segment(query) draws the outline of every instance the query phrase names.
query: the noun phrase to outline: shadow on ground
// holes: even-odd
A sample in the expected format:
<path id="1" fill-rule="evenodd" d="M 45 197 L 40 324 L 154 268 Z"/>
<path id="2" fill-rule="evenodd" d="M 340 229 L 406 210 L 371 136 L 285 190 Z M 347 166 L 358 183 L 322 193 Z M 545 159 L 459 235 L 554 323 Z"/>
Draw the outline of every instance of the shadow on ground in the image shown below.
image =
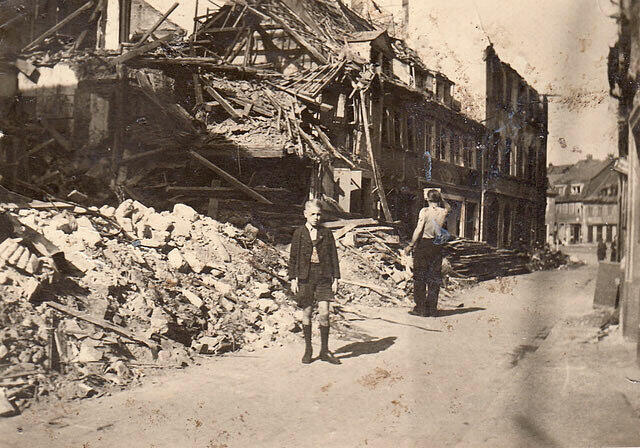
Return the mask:
<path id="1" fill-rule="evenodd" d="M 392 346 L 398 337 L 387 337 L 385 338 L 360 342 L 351 343 L 339 348 L 333 352 L 336 357 L 340 359 L 353 358 L 364 355 L 375 354 L 382 352 Z"/>
<path id="2" fill-rule="evenodd" d="M 444 310 L 438 310 L 437 315 L 437 317 L 443 317 L 455 315 L 460 314 L 470 313 L 473 312 L 486 310 L 486 308 L 480 307 L 470 307 L 466 308 L 460 308 Z"/>

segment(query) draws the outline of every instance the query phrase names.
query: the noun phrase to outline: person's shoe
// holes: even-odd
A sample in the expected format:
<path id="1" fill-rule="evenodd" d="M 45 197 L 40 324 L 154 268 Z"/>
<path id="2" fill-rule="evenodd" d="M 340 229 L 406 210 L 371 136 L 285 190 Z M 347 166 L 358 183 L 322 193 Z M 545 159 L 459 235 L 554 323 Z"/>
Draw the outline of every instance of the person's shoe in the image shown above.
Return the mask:
<path id="1" fill-rule="evenodd" d="M 410 314 L 416 316 L 423 316 L 425 315 L 425 311 L 424 308 L 418 305 L 415 305 L 413 309 L 408 312 Z"/>
<path id="2" fill-rule="evenodd" d="M 312 333 L 312 329 L 311 325 L 303 325 L 303 331 L 305 342 L 305 351 L 302 360 L 302 364 L 310 364 L 312 361 L 312 344 L 311 339 Z"/>
<path id="3" fill-rule="evenodd" d="M 334 356 L 331 352 L 327 351 L 325 352 L 321 352 L 319 355 L 319 359 L 328 363 L 336 365 L 341 365 L 342 363 L 339 359 Z"/>
<path id="4" fill-rule="evenodd" d="M 319 356 L 319 359 L 323 361 L 328 362 L 332 364 L 337 365 L 341 364 L 341 361 L 333 356 L 330 352 L 328 346 L 329 326 L 324 326 L 320 325 L 321 344 L 321 348 Z"/>
<path id="5" fill-rule="evenodd" d="M 312 350 L 311 350 L 307 348 L 305 351 L 301 361 L 304 364 L 310 364 L 312 361 Z"/>

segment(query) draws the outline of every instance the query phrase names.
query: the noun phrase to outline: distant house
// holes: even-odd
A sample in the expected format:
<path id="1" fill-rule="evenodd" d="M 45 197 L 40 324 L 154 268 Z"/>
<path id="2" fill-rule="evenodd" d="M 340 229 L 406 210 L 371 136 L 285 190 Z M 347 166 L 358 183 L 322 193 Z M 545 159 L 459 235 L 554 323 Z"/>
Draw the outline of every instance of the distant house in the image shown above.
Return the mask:
<path id="1" fill-rule="evenodd" d="M 599 160 L 589 157 L 572 165 L 550 166 L 548 172 L 549 184 L 547 218 L 547 240 L 552 242 L 556 239 L 562 244 L 592 243 L 603 241 L 611 242 L 619 232 L 618 183 L 618 174 L 613 170 L 615 159 Z"/>

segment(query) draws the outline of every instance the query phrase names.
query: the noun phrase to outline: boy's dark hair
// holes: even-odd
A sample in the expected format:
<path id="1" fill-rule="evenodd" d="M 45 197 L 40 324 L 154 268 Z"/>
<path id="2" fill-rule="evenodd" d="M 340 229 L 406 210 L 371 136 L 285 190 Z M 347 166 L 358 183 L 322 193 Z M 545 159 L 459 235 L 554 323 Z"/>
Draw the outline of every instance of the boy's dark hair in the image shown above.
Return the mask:
<path id="1" fill-rule="evenodd" d="M 427 193 L 427 202 L 430 204 L 434 204 L 440 207 L 444 206 L 442 197 L 440 192 L 436 190 L 429 190 Z"/>

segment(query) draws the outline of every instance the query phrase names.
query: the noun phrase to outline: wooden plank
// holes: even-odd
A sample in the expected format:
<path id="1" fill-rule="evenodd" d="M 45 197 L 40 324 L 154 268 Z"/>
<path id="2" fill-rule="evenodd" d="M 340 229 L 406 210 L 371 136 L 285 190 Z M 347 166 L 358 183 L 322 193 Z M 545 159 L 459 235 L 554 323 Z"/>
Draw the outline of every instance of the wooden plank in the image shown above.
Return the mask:
<path id="1" fill-rule="evenodd" d="M 60 145 L 68 152 L 73 152 L 73 148 L 70 142 L 61 134 L 43 117 L 40 121 L 43 126 Z"/>
<path id="2" fill-rule="evenodd" d="M 234 118 L 241 118 L 241 115 L 227 102 L 225 98 L 221 95 L 213 88 L 209 86 L 205 86 L 205 90 L 215 99 L 219 102 L 222 107 Z"/>
<path id="3" fill-rule="evenodd" d="M 349 232 L 353 230 L 361 224 L 355 223 L 350 223 L 341 228 L 334 233 L 334 239 L 337 240 L 341 238 Z"/>
<path id="4" fill-rule="evenodd" d="M 157 106 L 161 109 L 171 114 L 186 127 L 191 130 L 194 130 L 191 116 L 178 104 L 171 104 L 165 105 L 156 94 L 150 81 L 145 73 L 138 71 L 136 74 L 136 78 L 144 94 Z"/>
<path id="5" fill-rule="evenodd" d="M 134 46 L 134 48 L 140 47 L 157 29 L 180 4 L 177 1 L 168 10 L 142 37 Z"/>
<path id="6" fill-rule="evenodd" d="M 201 104 L 204 102 L 204 98 L 203 91 L 199 76 L 197 73 L 194 73 L 192 79 L 193 77 L 194 88 L 196 103 L 197 104 Z"/>
<path id="7" fill-rule="evenodd" d="M 83 12 L 93 6 L 93 1 L 91 0 L 86 3 L 78 9 L 66 17 L 61 21 L 57 23 L 54 27 L 50 28 L 33 41 L 22 48 L 21 53 L 29 50 L 43 42 L 46 38 L 52 35 L 62 28 L 68 23 L 77 17 Z"/>
<path id="8" fill-rule="evenodd" d="M 136 335 L 121 327 L 114 325 L 107 321 L 91 316 L 57 303 L 53 302 L 45 302 L 47 306 L 68 315 L 90 323 L 99 327 L 113 332 L 130 340 L 137 342 L 146 346 L 153 350 L 157 349 L 157 344 L 153 341 Z"/>
<path id="9" fill-rule="evenodd" d="M 361 105 L 366 142 L 371 164 L 378 193 L 386 220 L 391 223 L 393 219 L 389 209 L 380 173 L 376 161 L 373 149 L 370 132 L 368 111 L 366 105 L 364 91 L 360 90 Z"/>
<path id="10" fill-rule="evenodd" d="M 97 21 L 100 16 L 101 16 L 104 4 L 107 0 L 99 0 L 90 18 L 89 17 L 88 25 L 89 25 Z M 84 29 L 76 40 L 73 47 L 74 50 L 78 50 L 81 46 L 88 33 L 88 29 Z"/>
<path id="11" fill-rule="evenodd" d="M 284 21 L 278 17 L 274 14 L 270 14 L 270 18 L 277 23 L 300 45 L 307 50 L 314 59 L 321 64 L 327 64 L 327 59 L 314 47 L 310 44 L 300 35 L 294 30 Z"/>
<path id="12" fill-rule="evenodd" d="M 161 148 L 157 149 L 151 150 L 135 154 L 122 158 L 120 164 L 125 164 L 153 156 L 155 156 L 167 152 L 170 148 Z"/>
<path id="13" fill-rule="evenodd" d="M 149 43 L 133 49 L 114 58 L 110 60 L 111 65 L 116 65 L 127 61 L 133 58 L 140 56 L 145 53 L 153 49 L 170 40 L 174 37 L 174 34 L 170 34 L 168 35 Z"/>
<path id="14" fill-rule="evenodd" d="M 220 177 L 232 185 L 245 193 L 250 197 L 261 203 L 269 205 L 273 205 L 272 202 L 249 187 L 211 162 L 195 151 L 191 150 L 189 152 L 192 158 L 198 161 L 208 168 L 215 172 Z"/>
<path id="15" fill-rule="evenodd" d="M 355 224 L 358 226 L 373 225 L 378 224 L 378 221 L 372 218 L 361 218 L 357 219 L 344 219 L 335 221 L 325 222 L 321 224 L 324 228 L 335 229 L 341 228 L 348 225 Z"/>
<path id="16" fill-rule="evenodd" d="M 275 115 L 270 111 L 263 107 L 255 105 L 254 103 L 249 101 L 240 99 L 235 97 L 229 97 L 230 100 L 243 107 L 251 106 L 251 110 L 255 111 L 265 116 L 269 117 L 273 117 Z"/>
<path id="17" fill-rule="evenodd" d="M 314 125 L 315 129 L 323 143 L 333 154 L 347 163 L 350 167 L 355 169 L 356 165 L 350 160 L 343 155 L 334 147 L 330 141 L 329 137 L 322 131 L 318 125 Z"/>
<path id="18" fill-rule="evenodd" d="M 318 107 L 323 111 L 328 112 L 333 110 L 333 106 L 329 104 L 319 102 L 312 98 L 306 95 L 299 93 L 292 89 L 268 81 L 264 81 L 273 87 L 286 92 L 304 101 L 305 102 Z"/>

